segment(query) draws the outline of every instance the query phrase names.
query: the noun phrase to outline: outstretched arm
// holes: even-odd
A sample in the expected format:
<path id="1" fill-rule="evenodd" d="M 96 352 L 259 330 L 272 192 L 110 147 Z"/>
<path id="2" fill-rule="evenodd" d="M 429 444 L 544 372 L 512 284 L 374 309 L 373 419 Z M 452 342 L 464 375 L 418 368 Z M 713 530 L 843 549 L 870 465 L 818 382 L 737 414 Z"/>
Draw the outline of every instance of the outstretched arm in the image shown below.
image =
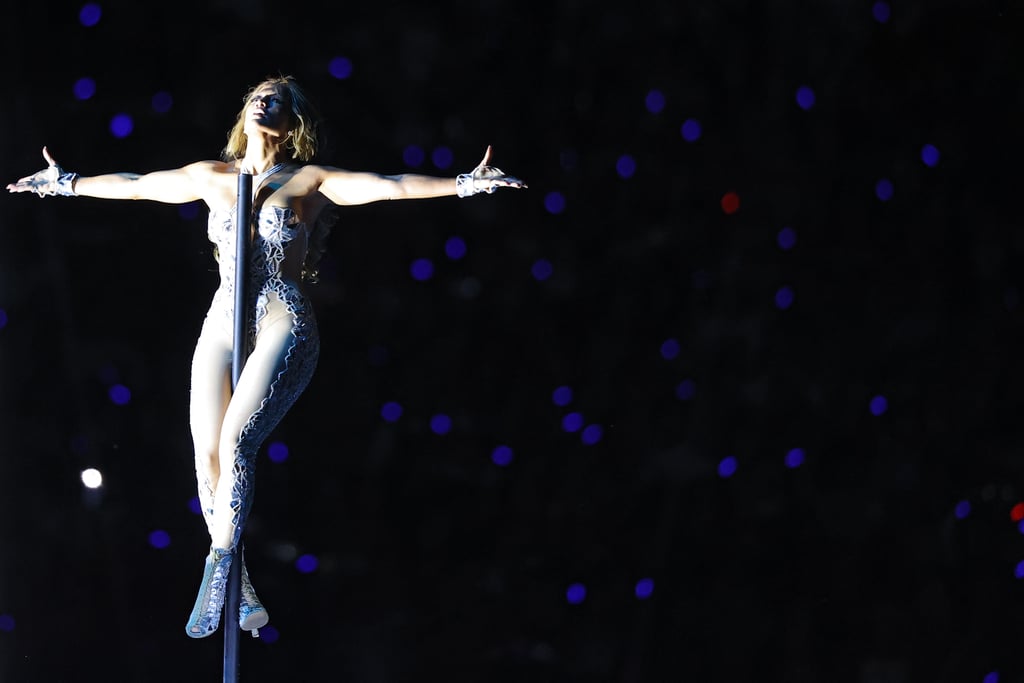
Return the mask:
<path id="1" fill-rule="evenodd" d="M 323 166 L 318 190 L 334 203 L 345 205 L 363 204 L 382 200 L 405 199 L 417 199 L 456 195 L 467 196 L 481 192 L 492 192 L 499 187 L 524 188 L 526 184 L 489 164 L 493 149 L 489 145 L 482 160 L 472 173 L 448 178 L 416 174 L 382 175 L 374 173 L 355 172 Z"/>
<path id="2" fill-rule="evenodd" d="M 128 173 L 115 173 L 81 178 L 78 174 L 64 172 L 44 146 L 43 155 L 48 164 L 47 168 L 6 186 L 9 192 L 34 192 L 42 196 L 57 194 L 86 196 L 110 199 L 141 199 L 171 203 L 185 203 L 201 198 L 196 178 L 208 170 L 209 162 L 199 162 L 178 169 L 154 172 L 146 174 Z"/>

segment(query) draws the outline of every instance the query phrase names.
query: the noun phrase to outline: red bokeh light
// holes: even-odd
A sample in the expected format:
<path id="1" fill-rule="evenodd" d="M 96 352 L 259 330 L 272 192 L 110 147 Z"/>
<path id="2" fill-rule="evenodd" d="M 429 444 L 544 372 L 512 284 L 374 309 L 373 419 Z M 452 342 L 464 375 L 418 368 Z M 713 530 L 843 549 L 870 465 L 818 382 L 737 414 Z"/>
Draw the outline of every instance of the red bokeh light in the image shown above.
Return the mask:
<path id="1" fill-rule="evenodd" d="M 740 201 L 738 194 L 731 191 L 722 196 L 721 203 L 722 210 L 727 214 L 733 214 L 739 209 Z"/>

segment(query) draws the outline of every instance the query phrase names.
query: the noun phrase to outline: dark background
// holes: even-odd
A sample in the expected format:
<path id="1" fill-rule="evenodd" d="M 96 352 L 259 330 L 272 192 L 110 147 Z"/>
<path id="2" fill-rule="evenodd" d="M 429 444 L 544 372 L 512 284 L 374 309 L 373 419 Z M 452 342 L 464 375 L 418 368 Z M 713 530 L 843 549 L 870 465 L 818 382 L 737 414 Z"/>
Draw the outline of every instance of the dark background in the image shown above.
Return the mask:
<path id="1" fill-rule="evenodd" d="M 325 163 L 354 169 L 451 175 L 471 169 L 491 143 L 496 164 L 530 183 L 524 192 L 343 208 L 314 297 L 324 344 L 316 378 L 271 439 L 288 445 L 288 461 L 259 460 L 255 506 L 246 534 L 249 567 L 274 628 L 241 643 L 242 681 L 591 681 L 1024 682 L 1021 562 L 1024 545 L 1012 508 L 1024 498 L 1021 236 L 1017 218 L 1022 94 L 1021 6 L 1013 1 L 893 2 L 887 23 L 875 20 L 870 0 L 582 3 L 284 3 L 188 2 L 103 4 L 100 23 L 83 28 L 77 3 L 20 3 L 6 8 L 0 30 L 6 66 L 0 110 L 0 175 L 5 184 L 40 168 L 45 143 L 65 168 L 83 173 L 159 170 L 218 155 L 247 89 L 269 74 L 294 74 L 325 115 Z M 194 481 L 187 413 L 189 356 L 216 279 L 202 211 L 159 204 L 7 195 L 0 197 L 0 427 L 0 679 L 7 682 L 219 680 L 223 634 L 198 642 L 183 635 L 209 539 L 189 507 Z M 452 169 L 408 168 L 401 152 L 409 144 L 453 150 Z M 571 409 L 604 431 L 590 446 L 560 424 Z M 107 125 L 121 111 L 134 117 L 134 133 L 118 140 Z M 78 479 L 86 466 L 103 471 L 104 488 L 90 494 Z M 432 280 L 416 282 L 408 268 L 419 257 L 436 264 Z M 96 96 L 79 102 L 71 87 L 83 75 L 96 79 Z M 354 65 L 349 79 L 333 79 L 327 64 L 341 54 Z M 467 241 L 466 258 L 448 260 L 443 245 L 454 234 Z M 691 144 L 679 132 L 685 119 L 699 119 L 704 135 Z M 428 420 L 440 412 L 454 419 L 450 434 L 433 434 Z M 149 100 L 159 90 L 173 95 L 172 110 L 155 114 Z M 626 153 L 636 161 L 635 176 L 620 178 L 615 162 Z M 310 553 L 320 562 L 314 573 L 297 572 L 295 559 Z M 727 191 L 740 196 L 740 210 L 727 215 L 719 203 Z M 107 398 L 114 383 L 132 390 L 127 406 Z M 380 417 L 388 400 L 405 409 L 395 424 Z M 501 443 L 515 454 L 505 468 L 490 461 Z M 796 105 L 800 85 L 817 94 L 810 110 Z M 538 258 L 554 266 L 547 281 L 530 275 Z M 879 178 L 894 183 L 890 202 L 874 196 Z M 644 107 L 651 89 L 665 95 L 660 113 Z M 571 406 L 554 405 L 552 391 L 572 387 Z M 566 198 L 563 213 L 545 210 L 549 192 Z M 783 226 L 797 232 L 792 250 L 776 243 Z M 781 286 L 796 293 L 789 309 L 774 304 Z M 942 153 L 935 167 L 921 162 L 926 143 Z M 791 448 L 805 449 L 801 467 L 784 465 Z M 168 548 L 150 546 L 152 530 L 169 534 Z M 642 578 L 655 582 L 646 600 L 633 594 Z M 573 605 L 566 590 L 584 584 L 586 599 Z M 681 345 L 674 359 L 659 352 L 669 338 Z M 882 416 L 868 409 L 877 395 L 889 400 Z M 738 463 L 733 477 L 717 474 L 727 457 Z M 676 396 L 685 379 L 697 388 L 691 399 Z"/>

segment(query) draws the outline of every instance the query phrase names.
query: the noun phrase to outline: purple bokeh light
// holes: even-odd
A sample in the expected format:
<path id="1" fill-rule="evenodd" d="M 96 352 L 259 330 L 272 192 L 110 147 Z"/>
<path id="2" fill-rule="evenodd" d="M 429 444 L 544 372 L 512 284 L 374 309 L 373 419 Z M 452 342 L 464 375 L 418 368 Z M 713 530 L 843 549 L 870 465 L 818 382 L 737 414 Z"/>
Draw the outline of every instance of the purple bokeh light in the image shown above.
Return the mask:
<path id="1" fill-rule="evenodd" d="M 433 432 L 438 435 L 445 435 L 449 433 L 452 427 L 452 420 L 447 414 L 437 414 L 432 416 L 430 422 L 430 427 Z"/>
<path id="2" fill-rule="evenodd" d="M 696 388 L 695 383 L 692 379 L 685 379 L 676 384 L 675 393 L 676 397 L 680 400 L 691 400 L 695 395 Z"/>
<path id="3" fill-rule="evenodd" d="M 644 600 L 650 598 L 653 593 L 654 587 L 654 582 L 652 578 L 642 578 L 635 584 L 634 592 L 637 599 Z"/>
<path id="4" fill-rule="evenodd" d="M 169 547 L 171 543 L 170 535 L 165 530 L 154 530 L 149 535 L 149 543 L 153 548 L 162 549 Z"/>
<path id="5" fill-rule="evenodd" d="M 339 80 L 343 80 L 348 78 L 352 75 L 353 67 L 351 60 L 343 56 L 336 56 L 330 60 L 328 67 L 328 71 L 332 77 Z"/>
<path id="6" fill-rule="evenodd" d="M 272 462 L 279 463 L 285 462 L 289 456 L 289 448 L 284 442 L 276 441 L 269 444 L 267 448 L 268 457 Z"/>
<path id="7" fill-rule="evenodd" d="M 679 355 L 681 347 L 677 339 L 673 338 L 668 338 L 660 345 L 660 355 L 666 360 L 673 360 Z"/>
<path id="8" fill-rule="evenodd" d="M 398 419 L 402 416 L 403 410 L 402 406 L 396 402 L 387 402 L 382 407 L 381 412 L 381 416 L 385 421 L 393 423 L 398 421 Z"/>
<path id="9" fill-rule="evenodd" d="M 0 614 L 0 631 L 8 632 L 12 632 L 15 628 L 15 621 L 12 615 L 4 614 Z"/>
<path id="10" fill-rule="evenodd" d="M 790 227 L 783 227 L 779 232 L 777 236 L 777 243 L 780 248 L 785 251 L 791 250 L 796 245 L 796 233 L 794 229 Z"/>
<path id="11" fill-rule="evenodd" d="M 698 140 L 702 134 L 702 128 L 700 122 L 694 119 L 687 119 L 681 126 L 680 133 L 685 141 L 692 143 Z"/>
<path id="12" fill-rule="evenodd" d="M 965 519 L 971 513 L 971 503 L 966 499 L 958 502 L 954 508 L 954 516 L 958 519 Z"/>
<path id="13" fill-rule="evenodd" d="M 93 3 L 86 3 L 81 8 L 79 14 L 79 20 L 82 26 L 91 27 L 99 23 L 102 15 L 102 10 L 99 4 Z"/>
<path id="14" fill-rule="evenodd" d="M 314 572 L 318 568 L 319 564 L 318 558 L 311 554 L 303 554 L 295 560 L 295 568 L 301 573 L 308 574 Z"/>
<path id="15" fill-rule="evenodd" d="M 567 406 L 573 399 L 573 390 L 568 386 L 563 385 L 556 388 L 552 393 L 552 400 L 555 405 L 562 407 Z"/>
<path id="16" fill-rule="evenodd" d="M 462 259 L 467 254 L 467 247 L 465 242 L 460 236 L 450 236 L 445 244 L 445 252 L 449 259 L 454 260 Z"/>
<path id="17" fill-rule="evenodd" d="M 410 273 L 415 280 L 422 282 L 431 279 L 434 273 L 434 266 L 431 260 L 426 258 L 420 258 L 414 260 L 410 266 Z"/>
<path id="18" fill-rule="evenodd" d="M 789 286 L 782 286 L 777 291 L 775 297 L 775 304 L 778 309 L 783 310 L 788 310 L 794 302 L 795 298 L 795 291 Z"/>
<path id="19" fill-rule="evenodd" d="M 448 170 L 452 165 L 454 158 L 452 150 L 445 146 L 439 146 L 434 149 L 431 154 L 431 160 L 435 167 L 441 170 Z"/>
<path id="20" fill-rule="evenodd" d="M 544 201 L 545 208 L 551 215 L 558 215 L 564 212 L 566 208 L 566 201 L 564 196 L 559 192 L 553 191 L 545 194 Z"/>
<path id="21" fill-rule="evenodd" d="M 113 116 L 110 122 L 109 127 L 111 134 L 117 138 L 124 138 L 130 135 L 134 129 L 134 125 L 132 117 L 125 113 L 120 113 Z"/>
<path id="22" fill-rule="evenodd" d="M 881 395 L 876 395 L 870 400 L 869 409 L 872 415 L 876 416 L 880 416 L 886 413 L 888 409 L 888 402 L 885 396 Z"/>
<path id="23" fill-rule="evenodd" d="M 131 399 L 131 392 L 127 387 L 121 384 L 115 384 L 109 388 L 108 393 L 110 400 L 116 405 L 122 406 L 128 404 Z"/>
<path id="24" fill-rule="evenodd" d="M 636 171 L 637 167 L 635 160 L 631 155 L 625 154 L 618 158 L 616 165 L 616 170 L 619 176 L 623 179 L 628 179 L 632 178 Z"/>
<path id="25" fill-rule="evenodd" d="M 882 178 L 875 184 L 875 194 L 880 201 L 888 201 L 892 199 L 894 192 L 894 187 L 892 182 L 886 178 Z"/>
<path id="26" fill-rule="evenodd" d="M 645 105 L 648 111 L 653 114 L 659 114 L 664 109 L 666 102 L 665 96 L 660 90 L 652 89 L 647 94 L 645 98 Z"/>
<path id="27" fill-rule="evenodd" d="M 728 456 L 721 460 L 718 466 L 718 473 L 721 478 L 729 478 L 734 475 L 738 468 L 738 460 L 733 456 Z"/>
<path id="28" fill-rule="evenodd" d="M 808 86 L 801 86 L 797 89 L 796 96 L 796 102 L 800 108 L 806 111 L 811 109 L 814 105 L 816 101 L 816 96 L 813 90 Z"/>
<path id="29" fill-rule="evenodd" d="M 592 424 L 584 428 L 581 435 L 581 440 L 584 445 L 593 445 L 599 442 L 603 437 L 603 427 L 598 424 Z"/>
<path id="30" fill-rule="evenodd" d="M 802 465 L 805 459 L 805 451 L 801 448 L 793 448 L 785 455 L 785 466 L 791 469 L 794 469 Z"/>
<path id="31" fill-rule="evenodd" d="M 553 273 L 553 265 L 547 259 L 539 259 L 531 266 L 531 275 L 538 281 L 546 281 Z"/>
<path id="32" fill-rule="evenodd" d="M 566 599 L 571 604 L 580 604 L 586 599 L 586 587 L 581 583 L 573 583 L 566 589 Z"/>
<path id="33" fill-rule="evenodd" d="M 502 467 L 508 466 L 512 461 L 514 455 L 512 449 L 506 445 L 499 445 L 492 451 L 491 458 L 493 463 Z"/>
<path id="34" fill-rule="evenodd" d="M 581 413 L 575 412 L 571 412 L 564 416 L 562 420 L 562 427 L 564 431 L 571 433 L 578 431 L 583 427 L 583 417 Z"/>
<path id="35" fill-rule="evenodd" d="M 94 96 L 96 92 L 96 85 L 95 80 L 89 77 L 81 77 L 73 84 L 73 92 L 77 100 L 87 100 Z"/>
<path id="36" fill-rule="evenodd" d="M 173 99 L 169 92 L 163 91 L 155 93 L 151 99 L 151 106 L 154 111 L 158 113 L 165 113 L 169 112 L 173 105 Z"/>
<path id="37" fill-rule="evenodd" d="M 940 157 L 940 152 L 933 144 L 926 144 L 922 148 L 921 155 L 922 162 L 929 167 L 933 167 L 938 164 Z"/>
<path id="38" fill-rule="evenodd" d="M 891 14 L 891 10 L 889 4 L 882 1 L 877 1 L 872 7 L 872 14 L 874 19 L 878 22 L 884 24 L 889 21 Z"/>
<path id="39" fill-rule="evenodd" d="M 424 163 L 426 156 L 424 151 L 420 146 L 412 144 L 414 145 L 408 145 L 403 151 L 403 160 L 405 164 L 411 167 L 419 167 Z"/>
<path id="40" fill-rule="evenodd" d="M 0 330 L 6 327 L 8 323 L 8 314 L 4 309 L 0 309 Z"/>

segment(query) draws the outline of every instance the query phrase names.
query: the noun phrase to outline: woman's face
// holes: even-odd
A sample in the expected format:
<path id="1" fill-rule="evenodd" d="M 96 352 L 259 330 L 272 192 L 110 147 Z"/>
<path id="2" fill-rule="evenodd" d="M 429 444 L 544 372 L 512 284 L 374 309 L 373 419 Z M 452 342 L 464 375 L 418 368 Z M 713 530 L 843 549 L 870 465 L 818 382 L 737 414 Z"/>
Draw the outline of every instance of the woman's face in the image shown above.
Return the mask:
<path id="1" fill-rule="evenodd" d="M 290 109 L 287 104 L 287 98 L 278 86 L 265 85 L 258 88 L 250 97 L 246 105 L 244 130 L 247 134 L 258 133 L 268 134 L 282 138 L 286 136 L 290 125 Z"/>

